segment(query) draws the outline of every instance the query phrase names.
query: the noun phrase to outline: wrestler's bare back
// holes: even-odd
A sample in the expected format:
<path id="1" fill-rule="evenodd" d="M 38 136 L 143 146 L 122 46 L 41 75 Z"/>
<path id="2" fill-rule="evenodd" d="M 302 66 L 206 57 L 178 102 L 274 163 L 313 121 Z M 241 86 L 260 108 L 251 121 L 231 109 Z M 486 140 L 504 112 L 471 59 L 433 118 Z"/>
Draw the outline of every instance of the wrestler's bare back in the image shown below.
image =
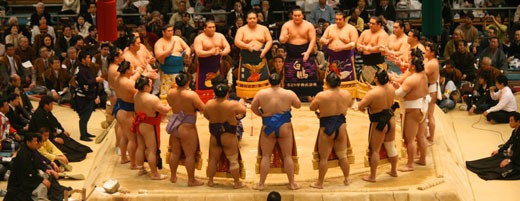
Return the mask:
<path id="1" fill-rule="evenodd" d="M 272 116 L 275 114 L 282 114 L 287 111 L 291 110 L 291 106 L 297 108 L 301 108 L 301 103 L 298 98 L 296 94 L 292 91 L 277 87 L 278 88 L 269 88 L 261 90 L 256 94 L 251 107 L 254 109 L 261 107 L 262 111 L 261 116 L 265 117 Z"/>
<path id="2" fill-rule="evenodd" d="M 284 35 L 285 38 L 286 36 L 287 43 L 294 45 L 301 45 L 309 43 L 311 39 L 313 33 L 315 38 L 315 30 L 313 25 L 309 22 L 305 20 L 304 20 L 299 24 L 294 23 L 292 20 L 287 22 L 282 26 L 282 30 L 280 34 L 280 35 Z"/>
<path id="3" fill-rule="evenodd" d="M 116 81 L 119 76 L 120 73 L 117 70 L 119 66 L 120 65 L 114 64 L 110 64 L 107 71 L 107 80 L 110 89 L 115 89 L 116 87 Z"/>
<path id="4" fill-rule="evenodd" d="M 433 59 L 425 60 L 425 71 L 428 78 L 428 82 L 429 84 L 433 84 L 437 82 L 438 81 L 440 72 L 439 71 L 439 61 L 435 58 L 431 58 Z"/>
<path id="5" fill-rule="evenodd" d="M 407 92 L 406 96 L 403 98 L 406 100 L 415 100 L 424 97 L 428 94 L 428 79 L 424 71 L 419 73 L 414 73 L 406 78 L 403 83 L 402 86 L 404 91 Z"/>
<path id="6" fill-rule="evenodd" d="M 385 109 L 389 109 L 393 105 L 395 97 L 395 89 L 390 84 L 387 84 L 383 85 L 378 85 L 371 89 L 365 96 L 359 104 L 358 102 L 358 106 L 360 109 L 363 108 L 367 107 L 370 109 L 368 113 L 373 114 L 378 113 Z"/>
<path id="7" fill-rule="evenodd" d="M 245 114 L 246 110 L 245 106 L 241 103 L 236 101 L 211 99 L 207 102 L 204 109 L 204 116 L 208 119 L 210 123 L 222 123 L 227 122 L 231 125 L 237 125 L 237 121 L 236 116 L 238 114 Z"/>
<path id="8" fill-rule="evenodd" d="M 200 99 L 197 93 L 189 90 L 176 88 L 171 88 L 168 92 L 166 99 L 168 103 L 171 107 L 173 113 L 178 113 L 182 111 L 186 114 L 196 114 L 196 109 L 200 110 L 198 111 L 203 111 L 204 107 L 204 104 Z"/>
<path id="9" fill-rule="evenodd" d="M 126 102 L 133 103 L 134 101 L 134 95 L 137 91 L 135 88 L 135 82 L 136 81 L 131 78 L 124 76 L 119 76 L 116 81 L 116 85 L 117 87 L 115 89 L 117 96 L 118 94 L 118 98 Z"/>
<path id="10" fill-rule="evenodd" d="M 135 94 L 134 99 L 134 103 L 135 111 L 138 112 L 143 112 L 149 117 L 154 117 L 156 116 L 156 112 L 162 113 L 166 113 L 169 111 L 170 107 L 161 103 L 160 99 L 156 96 L 146 92 L 139 92 Z"/>
<path id="11" fill-rule="evenodd" d="M 341 114 L 346 115 L 348 108 L 352 107 L 353 100 L 351 95 L 348 91 L 344 90 L 336 89 L 330 89 L 325 91 L 319 92 L 313 100 L 309 107 L 311 110 L 315 110 L 319 109 L 320 117 L 336 116 Z"/>

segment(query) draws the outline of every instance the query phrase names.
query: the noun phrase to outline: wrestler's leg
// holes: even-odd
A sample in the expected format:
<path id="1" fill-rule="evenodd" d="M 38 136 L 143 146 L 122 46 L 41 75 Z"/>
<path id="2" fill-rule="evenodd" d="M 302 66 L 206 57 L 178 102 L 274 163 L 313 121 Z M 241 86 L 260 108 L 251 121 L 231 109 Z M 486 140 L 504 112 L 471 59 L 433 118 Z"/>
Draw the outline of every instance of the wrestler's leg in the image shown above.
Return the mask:
<path id="1" fill-rule="evenodd" d="M 122 110 L 121 110 L 117 113 L 122 113 L 123 117 L 122 119 L 123 121 L 121 125 L 122 125 L 123 132 L 124 132 L 128 140 L 127 149 L 130 160 L 130 165 L 131 169 L 136 169 L 136 155 L 137 141 L 136 134 L 132 132 L 131 131 L 131 127 L 133 119 L 133 112 L 129 112 Z"/>
<path id="2" fill-rule="evenodd" d="M 428 144 L 430 144 L 430 145 L 434 143 L 435 127 L 435 121 L 434 114 L 435 106 L 437 98 L 437 92 L 432 92 L 434 93 L 430 93 L 431 101 L 429 102 L 427 115 L 428 121 L 429 137 L 427 138 L 428 140 Z"/>
<path id="3" fill-rule="evenodd" d="M 166 175 L 160 174 L 159 173 L 157 169 L 157 148 L 158 150 L 157 143 L 157 137 L 156 135 L 154 126 L 149 124 L 141 124 L 140 127 L 141 132 L 144 139 L 144 142 L 146 150 L 148 151 L 147 156 L 148 164 L 150 168 L 152 181 L 153 180 L 160 180 L 165 179 L 168 177 Z"/>
<path id="4" fill-rule="evenodd" d="M 212 135 L 211 135 L 210 139 L 209 156 L 209 160 L 207 169 L 208 183 L 207 185 L 211 187 L 213 186 L 213 178 L 216 172 L 216 168 L 217 164 L 220 159 L 222 153 L 222 149 L 218 146 L 216 138 Z"/>
<path id="5" fill-rule="evenodd" d="M 194 172 L 195 172 L 196 152 L 199 144 L 197 131 L 195 126 L 192 124 L 181 124 L 178 129 L 179 133 L 179 138 L 181 139 L 182 145 L 181 145 L 185 155 L 185 165 L 188 176 L 188 186 L 199 186 L 204 184 L 204 182 L 199 181 L 195 179 Z"/>
<path id="6" fill-rule="evenodd" d="M 278 140 L 281 150 L 282 155 L 283 157 L 284 167 L 288 177 L 289 183 L 289 189 L 294 190 L 301 188 L 295 183 L 294 178 L 294 164 L 292 155 L 293 151 L 293 132 L 291 123 L 286 123 L 279 127 L 280 135 L 280 136 Z"/>
<path id="7" fill-rule="evenodd" d="M 407 147 L 408 162 L 407 163 L 405 167 L 399 169 L 399 171 L 413 171 L 414 169 L 414 162 L 415 154 L 417 149 L 417 145 L 415 141 L 415 138 L 417 135 L 419 125 L 418 124 L 422 117 L 421 115 L 422 115 L 419 109 L 406 109 L 406 113 L 404 121 L 404 128 L 402 128 L 404 131 L 404 136 Z"/>
<path id="8" fill-rule="evenodd" d="M 362 179 L 369 182 L 376 182 L 376 173 L 378 165 L 380 158 L 379 154 L 381 146 L 382 146 L 384 138 L 384 133 L 388 130 L 388 126 L 384 126 L 386 127 L 381 131 L 377 130 L 376 127 L 378 124 L 377 122 L 373 122 L 371 128 L 371 132 L 370 147 L 371 151 L 370 160 L 370 176 L 368 177 L 363 177 Z"/>
<path id="9" fill-rule="evenodd" d="M 396 126 L 395 117 L 392 117 L 390 120 L 390 128 L 386 133 L 384 138 L 384 142 L 390 142 L 395 141 L 395 130 Z M 388 158 L 388 159 L 391 165 L 391 171 L 386 173 L 394 177 L 397 177 L 397 173 L 396 168 L 397 167 L 398 155 L 395 156 L 391 157 Z M 387 153 L 389 152 L 387 149 Z"/>
<path id="10" fill-rule="evenodd" d="M 416 163 L 420 165 L 426 165 L 426 159 L 428 144 L 427 137 L 426 139 L 427 127 L 426 120 L 422 121 L 424 122 L 419 123 L 419 128 L 417 134 L 418 150 L 420 154 L 420 158 Z"/>
<path id="11" fill-rule="evenodd" d="M 142 128 L 144 124 L 143 122 L 142 124 L 140 124 L 139 128 L 141 132 L 140 134 L 134 134 L 136 138 L 137 142 L 137 146 L 135 154 L 135 162 L 139 170 L 138 175 L 142 175 L 147 173 L 144 167 L 145 152 L 146 146 L 144 136 L 145 133 L 143 132 L 148 132 L 147 130 L 143 129 Z"/>
<path id="12" fill-rule="evenodd" d="M 239 148 L 238 147 L 238 139 L 236 135 L 237 134 L 224 133 L 221 137 L 222 142 L 223 146 L 223 151 L 226 157 L 229 161 L 229 171 L 233 177 L 234 179 L 235 186 L 233 187 L 236 189 L 244 187 L 244 185 L 240 180 L 240 165 L 238 159 Z"/>
<path id="13" fill-rule="evenodd" d="M 169 166 L 170 164 L 171 176 L 170 180 L 173 184 L 174 183 L 178 180 L 177 179 L 176 175 L 181 155 L 181 144 L 179 140 L 175 135 L 176 134 L 170 134 L 169 144 L 170 149 Z"/>
<path id="14" fill-rule="evenodd" d="M 318 138 L 318 142 L 319 164 L 319 174 L 318 181 L 310 185 L 311 187 L 316 188 L 322 189 L 323 187 L 323 183 L 325 175 L 328 169 L 328 158 L 332 150 L 332 149 L 334 142 L 334 133 L 332 136 L 328 136 L 325 132 L 324 134 L 324 128 L 320 128 L 319 131 Z"/>
<path id="15" fill-rule="evenodd" d="M 344 184 L 348 186 L 351 182 L 349 178 L 350 164 L 348 160 L 347 151 L 347 144 L 348 134 L 346 128 L 346 124 L 343 124 L 339 129 L 340 132 L 333 146 L 337 156 L 339 152 L 340 154 L 345 153 L 344 157 L 340 156 L 338 156 L 339 162 L 340 167 L 344 175 Z"/>
<path id="16" fill-rule="evenodd" d="M 271 133 L 268 137 L 263 131 L 264 127 L 262 127 L 262 132 L 260 138 L 260 146 L 262 154 L 262 159 L 260 165 L 260 180 L 258 185 L 254 187 L 254 189 L 259 190 L 263 190 L 264 188 L 264 184 L 271 165 L 270 160 L 272 153 L 276 143 L 275 132 Z"/>
<path id="17" fill-rule="evenodd" d="M 118 120 L 115 125 L 116 139 L 118 135 L 120 136 L 119 143 L 118 143 L 121 156 L 121 160 L 120 163 L 123 164 L 130 162 L 127 156 L 127 151 L 128 139 L 126 135 L 124 135 L 124 132 L 121 123 L 120 123 L 123 117 L 120 116 L 122 116 L 119 112 L 118 115 Z"/>

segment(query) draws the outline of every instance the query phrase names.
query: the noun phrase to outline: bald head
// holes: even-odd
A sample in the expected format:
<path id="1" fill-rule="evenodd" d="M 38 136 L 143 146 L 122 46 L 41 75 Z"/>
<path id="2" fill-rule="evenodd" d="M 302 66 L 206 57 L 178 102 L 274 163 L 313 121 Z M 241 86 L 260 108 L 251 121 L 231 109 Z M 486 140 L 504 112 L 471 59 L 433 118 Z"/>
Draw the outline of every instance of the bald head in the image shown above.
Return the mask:
<path id="1" fill-rule="evenodd" d="M 491 57 L 484 57 L 482 60 L 482 66 L 480 66 L 484 68 L 488 67 L 491 67 L 492 61 L 490 58 Z"/>
<path id="2" fill-rule="evenodd" d="M 9 82 L 13 85 L 17 87 L 20 87 L 21 85 L 21 79 L 19 75 L 15 74 L 11 75 L 9 78 Z"/>

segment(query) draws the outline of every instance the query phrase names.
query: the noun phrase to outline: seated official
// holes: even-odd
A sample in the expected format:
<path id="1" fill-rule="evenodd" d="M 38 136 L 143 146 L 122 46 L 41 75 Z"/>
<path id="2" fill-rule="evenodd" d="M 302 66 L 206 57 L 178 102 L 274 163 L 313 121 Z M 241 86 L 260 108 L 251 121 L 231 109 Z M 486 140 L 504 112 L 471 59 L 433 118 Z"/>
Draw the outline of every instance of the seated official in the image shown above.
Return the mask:
<path id="1" fill-rule="evenodd" d="M 20 146 L 21 137 L 17 134 L 16 130 L 12 127 L 11 126 L 8 118 L 5 114 L 9 111 L 9 107 L 7 99 L 5 97 L 1 97 L 0 100 L 0 130 L 1 138 L 2 150 L 0 151 L 7 152 L 13 152 L 19 148 Z M 14 149 L 13 151 L 13 147 L 14 145 Z"/>
<path id="2" fill-rule="evenodd" d="M 42 145 L 38 150 L 38 152 L 44 156 L 46 158 L 51 161 L 59 161 L 65 164 L 68 164 L 69 162 L 66 156 L 49 140 L 50 133 L 49 128 L 45 127 L 41 127 L 39 131 L 42 138 Z"/>
<path id="3" fill-rule="evenodd" d="M 17 132 L 17 133 L 22 134 L 28 130 L 28 125 L 29 121 L 28 119 L 24 119 L 18 108 L 19 108 L 19 97 L 17 94 L 13 93 L 8 95 L 7 94 L 7 99 L 9 107 L 9 109 L 6 115 L 8 118 L 11 125 Z"/>
<path id="4" fill-rule="evenodd" d="M 519 129 L 520 125 L 520 113 L 516 112 L 510 113 L 509 122 L 510 127 L 514 129 L 508 141 L 504 144 L 497 150 L 493 151 L 490 157 L 485 158 L 473 161 L 467 161 L 466 165 L 469 170 L 475 173 L 481 178 L 485 180 L 516 180 L 520 179 L 520 133 Z"/>
<path id="5" fill-rule="evenodd" d="M 439 81 L 442 94 L 442 98 L 441 100 L 437 100 L 437 105 L 446 113 L 450 110 L 454 108 L 456 104 L 455 100 L 456 98 L 457 93 L 460 99 L 460 94 L 457 90 L 457 88 L 454 82 L 450 79 L 446 77 L 446 73 L 442 72 L 440 74 Z"/>
<path id="6" fill-rule="evenodd" d="M 468 51 L 467 44 L 462 40 L 456 42 L 457 51 L 450 56 L 450 60 L 453 61 L 453 67 L 454 67 L 461 71 L 462 75 L 461 79 L 464 80 L 469 81 L 473 81 L 475 78 L 475 70 L 474 63 L 475 59 L 474 55 L 470 52 Z"/>
<path id="7" fill-rule="evenodd" d="M 69 89 L 70 74 L 68 70 L 62 65 L 58 57 L 53 57 L 50 61 L 51 68 L 45 70 L 44 74 L 45 80 L 45 84 L 48 90 L 47 95 L 53 97 L 56 102 L 60 103 L 70 102 L 71 98 L 71 93 Z"/>
<path id="8" fill-rule="evenodd" d="M 33 133 L 28 133 L 24 141 L 24 144 L 13 161 L 11 168 L 11 172 L 7 186 L 7 193 L 4 200 L 63 200 L 65 190 L 70 190 L 72 189 L 60 185 L 57 180 L 58 176 L 57 172 L 55 170 L 51 169 L 40 159 L 39 152 L 35 151 L 41 146 L 41 136 Z"/>
<path id="9" fill-rule="evenodd" d="M 467 106 L 467 109 L 470 115 L 474 113 L 477 114 L 481 114 L 487 110 L 491 107 L 497 104 L 497 102 L 491 98 L 490 91 L 490 86 L 494 86 L 494 82 L 490 80 L 490 75 L 488 71 L 482 71 L 478 76 L 478 84 L 473 91 L 473 93 L 468 95 L 465 101 Z"/>
<path id="10" fill-rule="evenodd" d="M 480 54 L 480 60 L 482 61 L 484 57 L 488 57 L 492 60 L 491 65 L 495 67 L 504 72 L 506 72 L 507 71 L 509 67 L 506 56 L 503 50 L 499 48 L 499 39 L 496 37 L 490 38 L 490 42 L 489 47 L 488 47 L 482 50 Z"/>
<path id="11" fill-rule="evenodd" d="M 503 73 L 498 69 L 496 67 L 492 66 L 492 60 L 488 57 L 483 57 L 481 61 L 481 65 L 480 67 L 476 72 L 477 78 L 481 73 L 486 72 L 489 74 L 489 78 L 488 81 L 492 83 L 495 83 L 497 77 Z"/>
<path id="12" fill-rule="evenodd" d="M 79 143 L 70 137 L 70 135 L 62 126 L 56 118 L 52 113 L 53 107 L 53 98 L 49 96 L 45 96 L 40 99 L 39 105 L 33 116 L 29 125 L 29 132 L 37 132 L 43 127 L 48 127 L 50 131 L 50 135 L 49 138 L 54 145 L 61 151 L 63 152 L 70 162 L 78 162 L 84 160 L 87 153 L 93 152 L 89 147 Z"/>
<path id="13" fill-rule="evenodd" d="M 507 123 L 509 120 L 510 113 L 515 112 L 517 108 L 516 100 L 510 88 L 508 86 L 507 88 L 508 80 L 505 75 L 501 75 L 497 77 L 497 78 L 494 86 L 490 87 L 490 95 L 493 100 L 498 100 L 498 104 L 490 108 L 483 113 L 487 120 L 491 122 L 492 124 L 497 123 Z M 495 86 L 499 89 L 499 92 L 494 92 Z"/>

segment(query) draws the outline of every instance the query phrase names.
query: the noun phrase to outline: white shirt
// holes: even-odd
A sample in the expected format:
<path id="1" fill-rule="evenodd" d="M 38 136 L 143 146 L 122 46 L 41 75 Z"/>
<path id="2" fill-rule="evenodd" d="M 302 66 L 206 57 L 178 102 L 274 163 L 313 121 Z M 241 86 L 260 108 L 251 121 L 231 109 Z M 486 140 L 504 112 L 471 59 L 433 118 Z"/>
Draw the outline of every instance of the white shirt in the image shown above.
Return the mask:
<path id="1" fill-rule="evenodd" d="M 507 86 L 495 93 L 491 91 L 490 95 L 493 100 L 495 100 L 499 99 L 499 100 L 498 104 L 493 107 L 492 107 L 485 112 L 489 112 L 487 113 L 499 111 L 501 110 L 509 112 L 513 112 L 517 110 L 517 107 L 516 100 L 510 88 Z"/>

